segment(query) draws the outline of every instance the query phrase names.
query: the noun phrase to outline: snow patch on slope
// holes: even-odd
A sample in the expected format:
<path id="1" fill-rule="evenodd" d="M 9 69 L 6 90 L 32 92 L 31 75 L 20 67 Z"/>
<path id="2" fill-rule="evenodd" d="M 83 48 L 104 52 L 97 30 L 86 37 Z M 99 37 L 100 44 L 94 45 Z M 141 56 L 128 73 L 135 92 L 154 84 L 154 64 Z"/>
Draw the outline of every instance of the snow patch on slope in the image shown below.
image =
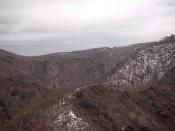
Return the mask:
<path id="1" fill-rule="evenodd" d="M 49 109 L 47 113 L 46 112 L 48 120 L 50 127 L 56 130 L 74 131 L 84 131 L 88 130 L 89 131 L 89 124 L 87 122 L 83 121 L 83 119 L 76 115 L 76 114 L 72 109 L 72 103 L 71 105 L 70 101 L 72 98 L 72 96 L 70 95 L 64 98 L 59 102 Z"/>
<path id="2" fill-rule="evenodd" d="M 110 77 L 108 78 L 108 82 L 112 85 L 119 87 L 130 87 L 133 85 L 135 85 L 141 83 L 146 83 L 152 80 L 160 80 L 168 70 L 170 70 L 174 65 L 175 67 L 175 44 L 173 43 L 167 43 L 169 44 L 164 44 L 152 46 L 145 49 L 139 50 L 137 51 L 136 56 L 134 59 L 129 59 L 123 67 L 122 67 Z"/>

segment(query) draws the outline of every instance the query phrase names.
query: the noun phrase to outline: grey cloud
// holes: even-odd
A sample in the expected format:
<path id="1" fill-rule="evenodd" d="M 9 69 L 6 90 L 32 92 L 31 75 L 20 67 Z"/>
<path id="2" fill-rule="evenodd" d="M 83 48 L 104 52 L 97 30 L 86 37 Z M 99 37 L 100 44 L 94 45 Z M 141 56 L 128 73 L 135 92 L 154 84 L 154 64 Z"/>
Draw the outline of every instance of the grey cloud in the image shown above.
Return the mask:
<path id="1" fill-rule="evenodd" d="M 46 2 L 48 4 L 54 2 L 67 4 L 76 2 L 78 4 L 82 0 L 67 0 L 63 2 L 62 0 L 20 0 L 2 0 L 0 3 L 0 48 L 6 49 L 15 52 L 22 54 L 29 55 L 35 55 L 48 53 L 60 51 L 67 51 L 98 47 L 103 46 L 120 46 L 129 44 L 137 42 L 141 42 L 155 40 L 159 39 L 164 36 L 175 33 L 175 25 L 174 27 L 175 19 L 175 0 L 157 0 L 153 1 L 149 0 L 142 0 L 149 3 L 146 5 L 141 5 L 137 7 L 137 11 L 125 12 L 120 17 L 116 15 L 110 18 L 105 18 L 104 20 L 90 21 L 77 23 L 73 21 L 58 19 L 54 18 L 55 15 L 57 17 L 58 12 L 50 12 L 50 15 L 53 15 L 51 23 L 49 22 L 50 16 L 39 16 L 42 17 L 47 17 L 48 22 L 44 21 L 36 20 L 35 12 L 33 12 L 33 8 L 36 4 L 38 9 L 42 3 Z M 75 16 L 79 21 L 79 16 Z M 58 22 L 62 21 L 63 25 Z M 69 23 L 64 25 L 64 22 Z M 82 1 L 86 3 L 86 0 Z"/>
<path id="2" fill-rule="evenodd" d="M 175 6 L 175 1 L 173 0 L 164 0 L 163 3 L 165 6 Z"/>

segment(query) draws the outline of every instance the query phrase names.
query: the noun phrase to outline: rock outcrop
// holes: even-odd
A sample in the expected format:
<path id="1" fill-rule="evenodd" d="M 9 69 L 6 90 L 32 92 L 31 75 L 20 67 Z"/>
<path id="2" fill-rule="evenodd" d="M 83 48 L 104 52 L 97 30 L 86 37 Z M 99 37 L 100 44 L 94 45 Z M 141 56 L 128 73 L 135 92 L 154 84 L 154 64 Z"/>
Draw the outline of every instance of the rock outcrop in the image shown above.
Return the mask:
<path id="1" fill-rule="evenodd" d="M 132 58 L 128 59 L 122 67 L 118 70 L 111 75 L 113 76 L 108 77 L 108 82 L 112 85 L 116 87 L 124 87 L 122 88 L 136 86 L 140 84 L 145 84 L 154 80 L 155 81 L 160 80 L 171 68 L 175 66 L 175 42 L 171 42 L 173 43 L 155 44 L 153 45 L 143 49 L 139 49 L 137 50 L 134 58 Z"/>

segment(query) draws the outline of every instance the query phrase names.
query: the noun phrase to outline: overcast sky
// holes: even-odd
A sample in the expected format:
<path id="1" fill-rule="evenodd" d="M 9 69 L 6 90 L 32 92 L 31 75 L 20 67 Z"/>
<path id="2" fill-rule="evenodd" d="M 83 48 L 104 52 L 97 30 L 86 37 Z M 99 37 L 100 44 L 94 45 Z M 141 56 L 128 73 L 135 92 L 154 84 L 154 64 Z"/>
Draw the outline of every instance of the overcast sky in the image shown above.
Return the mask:
<path id="1" fill-rule="evenodd" d="M 60 52 L 78 50 L 99 47 L 103 47 L 124 46 L 130 44 L 155 40 L 158 40 L 164 36 L 172 34 L 175 34 L 175 0 L 0 0 L 0 48 L 8 50 L 19 54 L 28 55 L 37 55 L 55 52 Z"/>

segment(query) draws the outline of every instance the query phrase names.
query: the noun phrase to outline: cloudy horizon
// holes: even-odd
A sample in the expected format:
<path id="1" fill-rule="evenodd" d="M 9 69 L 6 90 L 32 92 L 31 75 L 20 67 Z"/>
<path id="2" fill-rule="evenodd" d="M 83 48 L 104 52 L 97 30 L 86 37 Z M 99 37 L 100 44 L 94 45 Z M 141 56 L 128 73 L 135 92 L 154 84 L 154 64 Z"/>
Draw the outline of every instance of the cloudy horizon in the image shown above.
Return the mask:
<path id="1" fill-rule="evenodd" d="M 38 55 L 57 52 L 63 52 L 93 48 L 103 47 L 124 46 L 136 43 L 158 40 L 165 36 L 172 34 L 175 34 L 175 1 L 173 0 L 101 0 L 31 0 L 2 0 L 0 3 L 0 49 L 5 49 L 23 55 Z"/>

